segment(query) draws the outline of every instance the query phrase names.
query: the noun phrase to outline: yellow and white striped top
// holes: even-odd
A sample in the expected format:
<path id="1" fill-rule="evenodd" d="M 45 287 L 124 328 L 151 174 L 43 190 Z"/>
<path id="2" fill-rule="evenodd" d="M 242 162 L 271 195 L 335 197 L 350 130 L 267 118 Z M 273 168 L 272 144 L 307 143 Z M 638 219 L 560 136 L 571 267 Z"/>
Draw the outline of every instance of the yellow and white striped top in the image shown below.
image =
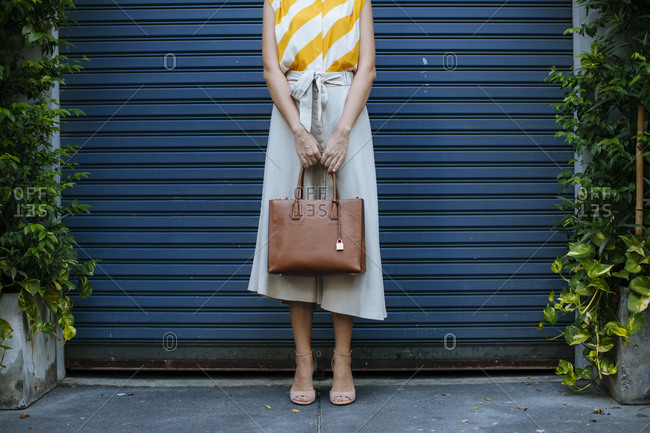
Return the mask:
<path id="1" fill-rule="evenodd" d="M 298 71 L 311 70 L 330 72 L 350 71 L 356 72 L 358 65 L 359 43 L 359 18 L 365 0 L 268 0 L 275 12 L 275 31 L 280 69 L 285 73 L 290 69 Z"/>

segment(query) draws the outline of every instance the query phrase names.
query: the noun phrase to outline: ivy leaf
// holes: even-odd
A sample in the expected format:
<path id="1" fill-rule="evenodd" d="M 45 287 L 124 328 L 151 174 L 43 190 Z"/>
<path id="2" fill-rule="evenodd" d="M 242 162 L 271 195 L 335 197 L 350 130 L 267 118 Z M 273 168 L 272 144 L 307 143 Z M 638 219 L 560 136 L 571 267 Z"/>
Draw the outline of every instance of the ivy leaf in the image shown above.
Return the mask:
<path id="1" fill-rule="evenodd" d="M 609 351 L 614 347 L 614 343 L 611 337 L 603 337 L 598 346 L 597 351 L 600 353 L 604 353 Z"/>
<path id="2" fill-rule="evenodd" d="M 67 325 L 62 328 L 64 338 L 67 340 L 73 339 L 76 334 L 76 330 L 74 326 Z"/>
<path id="3" fill-rule="evenodd" d="M 650 303 L 650 296 L 644 296 L 640 295 L 635 292 L 630 292 L 628 299 L 628 303 L 627 307 L 629 313 L 634 315 L 643 311 L 647 309 L 647 308 Z"/>
<path id="4" fill-rule="evenodd" d="M 645 296 L 650 295 L 650 276 L 640 276 L 631 280 L 629 284 L 629 288 L 640 295 Z"/>
<path id="5" fill-rule="evenodd" d="M 588 360 L 594 363 L 596 362 L 598 355 L 598 353 L 594 350 L 588 349 L 590 348 L 585 348 L 585 349 L 583 352 L 583 356 Z"/>
<path id="6" fill-rule="evenodd" d="M 582 325 L 583 324 L 587 326 L 588 326 L 594 322 L 594 314 L 590 311 L 585 311 L 585 312 L 581 314 L 577 317 L 577 321 Z"/>
<path id="7" fill-rule="evenodd" d="M 616 321 L 610 321 L 605 324 L 604 329 L 608 335 L 612 335 L 612 334 L 624 337 L 629 338 L 630 334 L 627 328 L 623 326 L 620 322 Z"/>
<path id="8" fill-rule="evenodd" d="M 543 311 L 543 315 L 546 321 L 552 324 L 556 323 L 558 318 L 556 310 L 552 306 L 547 304 L 544 309 Z"/>
<path id="9" fill-rule="evenodd" d="M 58 323 L 59 323 L 61 327 L 74 325 L 74 318 L 70 313 L 66 313 L 64 314 L 60 314 L 59 320 Z"/>
<path id="10" fill-rule="evenodd" d="M 587 256 L 591 256 L 593 254 L 593 250 L 591 246 L 587 244 L 569 243 L 569 250 L 566 255 L 570 257 L 574 257 L 578 258 Z"/>
<path id="11" fill-rule="evenodd" d="M 608 274 L 611 269 L 614 265 L 602 264 L 598 264 L 594 265 L 591 269 L 588 270 L 588 276 L 593 279 L 603 275 Z"/>
<path id="12" fill-rule="evenodd" d="M 645 255 L 642 243 L 638 239 L 638 238 L 630 234 L 619 236 L 627 246 L 627 251 L 631 252 L 635 252 L 643 256 Z"/>
<path id="13" fill-rule="evenodd" d="M 568 386 L 572 386 L 575 385 L 576 381 L 576 379 L 575 375 L 573 371 L 566 372 L 568 373 L 564 375 L 564 379 L 562 383 L 568 385 Z"/>
<path id="14" fill-rule="evenodd" d="M 6 320 L 0 318 L 0 341 L 2 341 L 10 339 L 13 337 L 13 330 L 10 325 Z"/>
<path id="15" fill-rule="evenodd" d="M 576 368 L 575 371 L 576 373 L 581 379 L 590 380 L 593 378 L 593 365 L 590 365 L 584 368 Z"/>
<path id="16" fill-rule="evenodd" d="M 609 293 L 611 293 L 611 292 L 610 288 L 605 279 L 600 278 L 597 278 L 593 279 L 589 285 L 589 286 L 594 287 L 599 290 Z"/>
<path id="17" fill-rule="evenodd" d="M 629 252 L 625 254 L 627 259 L 624 270 L 632 274 L 638 274 L 642 269 L 639 263 L 639 260 L 635 257 L 635 253 L 629 253 Z"/>
<path id="18" fill-rule="evenodd" d="M 572 325 L 568 325 L 565 330 L 565 340 L 569 345 L 574 346 L 578 344 L 582 343 L 588 340 L 592 337 L 592 334 L 586 330 Z"/>
<path id="19" fill-rule="evenodd" d="M 617 370 L 617 364 L 614 363 L 612 359 L 607 356 L 603 356 L 600 361 L 600 365 L 601 373 L 604 375 L 611 375 L 616 374 Z"/>
<path id="20" fill-rule="evenodd" d="M 41 295 L 44 300 L 48 302 L 54 303 L 60 298 L 61 294 L 58 290 L 50 288 L 51 289 L 48 289 Z"/>
<path id="21" fill-rule="evenodd" d="M 612 274 L 611 275 L 628 280 L 629 278 L 630 273 L 629 272 L 625 270 L 622 270 L 618 272 L 612 272 Z"/>
<path id="22" fill-rule="evenodd" d="M 644 314 L 636 314 L 633 316 L 629 317 L 625 325 L 626 330 L 628 331 L 630 335 L 635 333 L 639 331 L 644 325 Z"/>
<path id="23" fill-rule="evenodd" d="M 31 279 L 29 280 L 19 281 L 18 284 L 26 290 L 32 295 L 34 295 L 39 291 L 40 287 L 40 281 L 35 279 Z"/>
<path id="24" fill-rule="evenodd" d="M 600 247 L 605 240 L 605 236 L 602 232 L 598 232 L 591 236 L 591 240 L 595 245 Z"/>
<path id="25" fill-rule="evenodd" d="M 89 282 L 87 277 L 83 275 L 79 277 L 79 282 L 78 287 L 79 293 L 82 298 L 87 298 L 91 296 L 92 292 L 92 288 Z"/>
<path id="26" fill-rule="evenodd" d="M 26 312 L 29 319 L 33 321 L 38 315 L 37 307 L 31 295 L 27 291 L 23 289 L 20 293 L 18 297 L 18 303 L 19 309 Z"/>
<path id="27" fill-rule="evenodd" d="M 55 332 L 55 328 L 54 324 L 47 322 L 49 323 L 44 323 L 42 327 L 41 326 L 41 331 L 46 334 L 51 334 Z"/>
<path id="28" fill-rule="evenodd" d="M 567 373 L 569 371 L 573 371 L 573 366 L 570 362 L 560 359 L 555 371 L 557 375 L 563 375 Z"/>
<path id="29" fill-rule="evenodd" d="M 562 263 L 560 259 L 561 258 L 556 258 L 553 263 L 551 267 L 552 272 L 556 273 L 560 273 L 562 269 Z"/>

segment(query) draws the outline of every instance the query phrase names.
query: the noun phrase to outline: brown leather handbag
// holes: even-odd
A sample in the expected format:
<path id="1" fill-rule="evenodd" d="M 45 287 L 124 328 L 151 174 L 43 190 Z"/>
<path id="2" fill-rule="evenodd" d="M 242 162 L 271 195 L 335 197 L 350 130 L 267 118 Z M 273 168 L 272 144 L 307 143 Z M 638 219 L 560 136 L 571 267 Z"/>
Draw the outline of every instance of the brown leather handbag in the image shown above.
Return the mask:
<path id="1" fill-rule="evenodd" d="M 339 199 L 337 194 L 336 173 L 332 172 L 333 186 L 333 198 L 329 200 L 311 200 L 303 199 L 304 167 L 301 167 L 297 187 L 294 194 L 294 199 L 269 199 L 268 273 L 276 274 L 311 276 L 365 272 L 366 265 L 363 199 L 358 197 L 351 199 Z"/>

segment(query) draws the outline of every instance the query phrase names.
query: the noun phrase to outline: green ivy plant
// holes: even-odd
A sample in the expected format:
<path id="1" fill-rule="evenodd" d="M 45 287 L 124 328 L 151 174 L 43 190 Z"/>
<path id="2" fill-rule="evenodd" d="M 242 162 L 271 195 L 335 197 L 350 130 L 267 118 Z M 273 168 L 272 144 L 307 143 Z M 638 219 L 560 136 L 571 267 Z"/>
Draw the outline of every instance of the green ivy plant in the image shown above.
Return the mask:
<path id="1" fill-rule="evenodd" d="M 564 215 L 554 227 L 566 232 L 568 240 L 568 253 L 552 262 L 552 271 L 560 275 L 567 285 L 558 293 L 552 292 L 543 313 L 545 321 L 540 323 L 540 330 L 548 323 L 556 325 L 559 313 L 567 315 L 572 322 L 552 338 L 564 338 L 568 345 L 584 347 L 585 368 L 577 368 L 569 361 L 561 360 L 556 371 L 573 390 L 581 390 L 607 375 L 616 374 L 618 366 L 609 354 L 618 338 L 623 345 L 632 344 L 629 338 L 643 327 L 645 310 L 650 302 L 650 235 L 645 228 L 642 235 L 635 235 L 635 156 L 637 139 L 645 146 L 648 136 L 637 132 L 637 106 L 650 107 L 650 65 L 646 60 L 650 52 L 650 3 L 638 0 L 615 0 L 601 1 L 577 0 L 578 4 L 586 8 L 590 20 L 582 26 L 566 31 L 593 38 L 589 51 L 578 54 L 579 65 L 567 74 L 552 68 L 547 80 L 562 87 L 566 92 L 562 102 L 555 104 L 557 123 L 563 128 L 555 135 L 564 138 L 582 158 L 569 161 L 576 168 L 558 174 L 560 191 L 575 190 L 575 198 L 571 200 L 561 196 L 559 207 Z M 616 314 L 621 294 L 628 292 L 629 319 L 622 323 Z M 647 227 L 650 218 L 646 217 L 643 225 Z M 646 190 L 650 183 L 644 178 Z"/>
<path id="2" fill-rule="evenodd" d="M 0 141 L 2 148 L 0 154 L 0 295 L 6 293 L 18 293 L 18 306 L 28 317 L 30 324 L 29 340 L 38 332 L 52 334 L 63 344 L 76 335 L 72 313 L 73 303 L 69 295 L 70 291 L 76 289 L 82 298 L 90 296 L 92 290 L 88 280 L 97 264 L 93 259 L 81 264 L 77 257 L 74 238 L 62 221 L 67 216 L 88 212 L 88 207 L 74 201 L 69 205 L 61 204 L 62 192 L 89 174 L 76 172 L 64 179 L 61 173 L 78 165 L 67 162 L 79 146 L 54 147 L 52 137 L 60 130 L 60 118 L 73 114 L 84 114 L 79 110 L 62 110 L 52 95 L 52 89 L 58 83 L 63 83 L 63 74 L 77 72 L 81 66 L 58 54 L 58 48 L 66 42 L 59 39 L 55 30 L 67 23 L 66 9 L 74 7 L 72 0 L 0 0 Z M 0 318 L 0 366 L 5 367 L 3 362 L 6 351 L 11 348 L 3 343 L 14 335 L 7 320 Z M 42 301 L 48 313 L 41 315 L 38 306 Z M 56 334 L 57 323 L 62 331 L 63 340 Z"/>

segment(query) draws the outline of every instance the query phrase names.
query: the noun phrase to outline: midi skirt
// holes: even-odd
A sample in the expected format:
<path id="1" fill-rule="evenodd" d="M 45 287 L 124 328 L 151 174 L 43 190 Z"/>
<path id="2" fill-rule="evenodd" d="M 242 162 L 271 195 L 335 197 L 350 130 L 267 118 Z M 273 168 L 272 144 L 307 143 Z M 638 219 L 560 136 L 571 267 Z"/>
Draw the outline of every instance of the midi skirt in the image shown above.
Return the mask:
<path id="1" fill-rule="evenodd" d="M 269 199 L 292 197 L 297 184 L 301 164 L 295 149 L 293 132 L 281 113 L 274 104 L 272 110 L 265 161 L 261 205 L 256 244 L 248 290 L 264 296 L 284 301 L 299 301 L 317 304 L 320 309 L 367 319 L 382 320 L 387 316 L 385 306 L 383 276 L 380 251 L 377 188 L 372 135 L 367 109 L 364 107 L 350 133 L 347 153 L 336 174 L 339 199 L 361 197 L 364 201 L 366 272 L 356 274 L 309 276 L 268 274 Z M 285 74 L 300 115 L 301 122 L 318 141 L 322 153 L 340 118 L 355 74 L 349 71 L 340 72 L 298 71 L 290 70 Z M 304 199 L 332 199 L 332 176 L 321 163 L 305 168 L 304 181 Z"/>

